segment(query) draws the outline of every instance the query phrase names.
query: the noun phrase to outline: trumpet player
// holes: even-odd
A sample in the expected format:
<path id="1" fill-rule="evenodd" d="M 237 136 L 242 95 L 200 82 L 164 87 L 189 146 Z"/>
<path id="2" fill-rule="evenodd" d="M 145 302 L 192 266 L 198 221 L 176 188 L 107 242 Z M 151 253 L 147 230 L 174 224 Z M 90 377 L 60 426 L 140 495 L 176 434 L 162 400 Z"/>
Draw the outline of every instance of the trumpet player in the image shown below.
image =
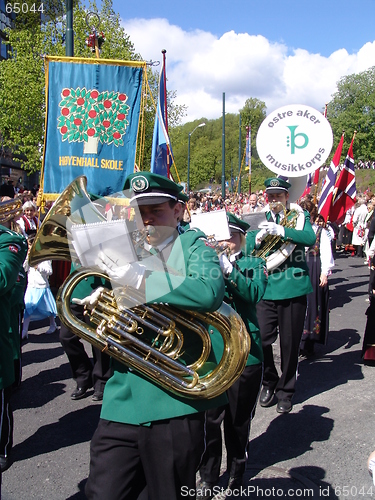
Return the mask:
<path id="1" fill-rule="evenodd" d="M 260 224 L 259 231 L 249 231 L 247 237 L 247 250 L 250 252 L 261 244 L 270 235 L 276 237 L 282 242 L 289 242 L 295 244 L 295 248 L 286 259 L 270 271 L 266 290 L 262 299 L 257 305 L 257 315 L 261 332 L 264 361 L 263 387 L 260 396 L 260 406 L 269 407 L 277 403 L 276 409 L 278 413 L 289 413 L 292 409 L 292 398 L 295 391 L 296 373 L 298 362 L 299 347 L 302 336 L 307 302 L 306 295 L 312 292 L 312 287 L 305 258 L 305 247 L 309 247 L 315 243 L 315 234 L 310 223 L 310 214 L 296 205 L 299 213 L 298 217 L 302 217 L 301 229 L 287 227 L 286 223 L 290 215 L 284 210 L 289 208 L 289 189 L 292 185 L 282 178 L 267 178 L 265 184 L 268 203 L 265 208 L 267 221 Z M 274 362 L 272 346 L 279 334 L 281 357 L 281 375 L 279 376 Z"/>
<path id="2" fill-rule="evenodd" d="M 229 487 L 232 491 L 241 487 L 246 464 L 248 443 L 251 419 L 253 418 L 262 380 L 263 356 L 261 338 L 256 313 L 256 304 L 262 297 L 266 289 L 267 281 L 267 271 L 264 259 L 244 255 L 242 251 L 245 245 L 245 234 L 250 225 L 228 212 L 227 215 L 231 238 L 226 241 L 229 256 L 223 252 L 219 257 L 221 267 L 224 275 L 226 291 L 224 300 L 232 306 L 241 316 L 246 326 L 251 339 L 251 348 L 244 371 L 238 380 L 231 386 L 227 392 L 229 403 L 225 406 L 208 410 L 206 414 L 206 447 L 200 467 L 201 484 L 197 488 L 197 498 L 207 499 L 212 498 L 215 486 L 219 480 L 222 450 L 221 424 L 224 420 L 224 438 L 227 451 L 227 470 L 229 477 Z"/>
<path id="3" fill-rule="evenodd" d="M 204 418 L 206 409 L 223 405 L 227 402 L 225 394 L 207 401 L 176 396 L 117 361 L 113 361 L 114 375 L 110 378 L 105 387 L 100 421 L 91 443 L 90 472 L 85 491 L 88 500 L 134 500 L 147 487 L 148 498 L 156 500 L 185 498 L 195 490 L 196 473 L 204 448 Z M 183 231 L 180 226 L 187 198 L 182 192 L 182 187 L 162 176 L 148 172 L 140 172 L 128 176 L 125 182 L 125 190 L 130 190 L 132 206 L 137 205 L 144 225 L 153 228 L 145 245 L 151 253 L 160 253 L 164 262 L 181 273 L 150 272 L 139 262 L 118 267 L 109 256 L 100 254 L 97 264 L 114 281 L 128 284 L 145 292 L 146 302 L 167 304 L 196 311 L 214 311 L 221 305 L 224 295 L 224 281 L 217 256 L 214 250 L 206 245 L 204 233 L 194 230 Z M 85 303 L 92 301 L 93 296 L 85 298 Z"/>

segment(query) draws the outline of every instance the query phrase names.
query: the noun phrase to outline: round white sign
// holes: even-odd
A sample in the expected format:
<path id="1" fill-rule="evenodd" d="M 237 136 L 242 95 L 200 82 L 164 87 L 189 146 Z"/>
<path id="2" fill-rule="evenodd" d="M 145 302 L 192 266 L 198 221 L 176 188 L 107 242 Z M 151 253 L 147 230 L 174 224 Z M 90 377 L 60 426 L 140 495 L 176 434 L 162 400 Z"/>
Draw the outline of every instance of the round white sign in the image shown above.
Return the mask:
<path id="1" fill-rule="evenodd" d="M 330 154 L 333 143 L 333 134 L 330 124 L 323 114 L 315 109 L 305 105 L 290 105 L 279 108 L 267 116 L 259 128 L 256 140 L 258 155 L 265 166 L 276 174 L 288 177 L 299 177 L 313 172 L 323 164 Z"/>

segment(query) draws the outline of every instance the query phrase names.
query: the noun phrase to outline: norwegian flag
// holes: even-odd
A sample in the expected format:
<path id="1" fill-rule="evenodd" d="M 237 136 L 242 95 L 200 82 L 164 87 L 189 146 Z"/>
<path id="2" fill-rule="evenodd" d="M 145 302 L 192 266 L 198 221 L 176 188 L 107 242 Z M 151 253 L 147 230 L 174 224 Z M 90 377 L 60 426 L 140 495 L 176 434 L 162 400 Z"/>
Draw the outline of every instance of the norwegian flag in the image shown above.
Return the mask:
<path id="1" fill-rule="evenodd" d="M 355 204 L 356 198 L 356 186 L 353 153 L 353 142 L 355 137 L 354 133 L 343 168 L 335 185 L 332 204 L 329 216 L 332 222 L 338 221 L 339 222 L 343 220 L 347 211 Z"/>
<path id="2" fill-rule="evenodd" d="M 319 202 L 318 207 L 318 213 L 323 216 L 327 222 L 330 211 L 332 202 L 333 193 L 336 181 L 336 178 L 340 162 L 341 154 L 343 145 L 344 137 L 344 132 L 331 162 L 330 167 L 326 175 Z"/>
<path id="3" fill-rule="evenodd" d="M 312 178 L 313 174 L 311 173 L 309 173 L 307 177 L 307 179 L 306 186 L 304 191 L 300 197 L 300 199 L 304 198 L 306 196 L 310 193 L 312 184 L 313 184 L 313 180 Z"/>

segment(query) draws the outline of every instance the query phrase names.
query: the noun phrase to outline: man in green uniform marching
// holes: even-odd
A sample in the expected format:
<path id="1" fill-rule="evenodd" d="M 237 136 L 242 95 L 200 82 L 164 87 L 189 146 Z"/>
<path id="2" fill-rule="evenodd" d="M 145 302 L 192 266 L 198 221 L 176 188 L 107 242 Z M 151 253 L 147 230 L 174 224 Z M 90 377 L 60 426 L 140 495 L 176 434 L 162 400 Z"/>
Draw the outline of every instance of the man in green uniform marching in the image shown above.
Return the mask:
<path id="1" fill-rule="evenodd" d="M 10 230 L 3 226 L 0 226 L 0 316 L 1 320 L 0 333 L 0 389 L 1 393 L 0 402 L 0 461 L 1 471 L 7 470 L 11 463 L 10 452 L 12 447 L 13 437 L 13 417 L 10 405 L 10 399 L 12 391 L 12 386 L 15 380 L 14 359 L 14 353 L 10 331 L 11 317 L 12 293 L 27 253 L 27 243 L 24 237 Z"/>
<path id="2" fill-rule="evenodd" d="M 90 473 L 86 487 L 86 494 L 89 499 L 104 500 L 136 499 L 147 485 L 148 499 L 160 500 L 164 499 L 195 498 L 195 475 L 204 449 L 204 410 L 227 403 L 225 394 L 210 400 L 191 399 L 175 395 L 121 363 L 113 361 L 114 374 L 106 384 L 100 421 L 91 443 Z M 137 205 L 144 225 L 152 228 L 144 248 L 152 253 L 160 253 L 163 270 L 149 271 L 140 262 L 118 268 L 107 255 L 101 255 L 97 263 L 110 278 L 118 282 L 125 283 L 144 291 L 146 303 L 161 303 L 184 309 L 205 312 L 214 311 L 220 307 L 224 296 L 224 282 L 218 258 L 214 250 L 206 245 L 205 235 L 201 231 L 191 229 L 183 231 L 179 223 L 183 219 L 184 205 L 187 198 L 182 192 L 182 187 L 164 177 L 148 172 L 142 172 L 129 175 L 125 183 L 125 190 L 130 190 L 132 206 Z"/>
<path id="3" fill-rule="evenodd" d="M 263 356 L 261 338 L 256 313 L 256 304 L 262 298 L 267 286 L 267 272 L 264 259 L 244 255 L 242 251 L 245 245 L 245 233 L 250 228 L 249 224 L 230 213 L 227 214 L 231 238 L 227 241 L 229 257 L 224 252 L 220 257 L 220 264 L 225 278 L 226 292 L 224 301 L 231 305 L 240 315 L 244 322 L 251 339 L 251 347 L 245 368 L 239 379 L 228 389 L 227 394 L 229 402 L 226 406 L 208 410 L 206 414 L 206 447 L 200 467 L 201 484 L 197 487 L 197 498 L 207 500 L 213 497 L 215 492 L 214 486 L 218 483 L 222 458 L 222 446 L 221 425 L 224 421 L 224 437 L 227 453 L 227 472 L 229 476 L 228 487 L 232 492 L 241 488 L 247 460 L 251 420 L 254 415 L 262 380 L 263 366 Z"/>
<path id="4" fill-rule="evenodd" d="M 279 263 L 269 272 L 268 283 L 263 299 L 257 304 L 257 315 L 261 333 L 264 358 L 263 388 L 260 397 L 260 405 L 265 407 L 272 406 L 277 398 L 277 413 L 289 413 L 292 408 L 292 398 L 295 390 L 296 374 L 298 362 L 299 347 L 302 336 L 307 302 L 306 295 L 312 291 L 312 287 L 305 258 L 305 248 L 315 244 L 315 234 L 311 226 L 309 213 L 303 210 L 297 205 L 289 204 L 289 195 L 288 190 L 292 185 L 282 178 L 270 178 L 265 181 L 268 204 L 265 208 L 267 221 L 259 225 L 260 231 L 249 231 L 247 237 L 247 250 L 250 254 L 254 248 L 261 247 L 263 240 L 267 241 L 269 236 L 279 239 L 281 244 L 286 243 L 294 244 L 295 248 L 285 260 L 281 259 Z M 280 340 L 281 360 L 281 376 L 279 377 L 273 358 L 272 345 L 279 335 Z M 291 217 L 293 212 L 284 212 L 284 208 L 288 209 L 293 208 L 297 221 L 297 227 L 287 227 L 287 222 Z"/>

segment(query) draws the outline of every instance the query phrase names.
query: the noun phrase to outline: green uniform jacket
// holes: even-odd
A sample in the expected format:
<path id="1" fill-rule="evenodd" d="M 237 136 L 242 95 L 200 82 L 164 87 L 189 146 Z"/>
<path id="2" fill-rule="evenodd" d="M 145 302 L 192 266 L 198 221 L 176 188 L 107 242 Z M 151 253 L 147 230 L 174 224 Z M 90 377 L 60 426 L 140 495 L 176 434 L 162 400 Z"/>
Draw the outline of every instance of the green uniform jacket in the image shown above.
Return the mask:
<path id="1" fill-rule="evenodd" d="M 72 292 L 71 299 L 75 298 L 82 299 L 88 296 L 95 290 L 99 287 L 104 286 L 111 289 L 110 282 L 98 277 L 89 276 L 79 282 Z M 82 267 L 78 264 L 72 263 L 71 268 L 71 274 L 76 270 Z"/>
<path id="2" fill-rule="evenodd" d="M 310 222 L 310 214 L 304 210 L 305 220 L 304 226 L 302 230 L 298 230 L 291 228 L 285 228 L 285 235 L 282 241 L 289 241 L 295 243 L 296 247 L 288 258 L 279 266 L 269 272 L 268 283 L 263 299 L 266 300 L 282 300 L 301 296 L 312 292 L 313 291 L 305 258 L 305 247 L 312 246 L 315 242 L 316 237 Z M 250 255 L 255 246 L 255 237 L 258 231 L 248 231 L 246 238 L 246 253 Z M 268 220 L 270 216 L 269 212 L 266 213 Z"/>
<path id="3" fill-rule="evenodd" d="M 13 350 L 13 359 L 15 360 L 20 358 L 21 352 L 20 317 L 20 313 L 24 310 L 24 297 L 25 291 L 27 284 L 27 274 L 23 268 L 21 268 L 18 275 L 17 280 L 13 288 L 11 296 L 10 329 L 11 339 Z"/>
<path id="4" fill-rule="evenodd" d="M 201 231 L 193 230 L 187 230 L 176 239 L 166 263 L 174 272 L 165 273 L 156 271 L 151 273 L 146 279 L 146 302 L 151 303 L 165 303 L 185 309 L 206 312 L 215 311 L 222 303 L 225 290 L 224 281 L 217 256 L 214 250 L 205 244 L 205 235 Z M 194 413 L 222 405 L 228 402 L 225 394 L 210 400 L 197 400 L 178 397 L 160 387 L 119 362 L 113 360 L 114 375 L 108 380 L 105 389 L 101 415 L 103 419 L 135 425 L 146 425 L 153 421 L 163 420 Z M 195 334 L 189 334 L 193 344 L 186 346 L 185 355 L 189 357 L 190 349 L 195 350 L 202 344 L 196 341 Z M 213 332 L 211 339 L 214 345 L 217 336 L 219 346 L 221 338 L 218 332 L 210 328 Z"/>
<path id="5" fill-rule="evenodd" d="M 19 272 L 27 254 L 27 243 L 25 238 L 21 235 L 0 226 L 0 317 L 1 321 L 0 328 L 0 389 L 6 388 L 14 382 L 13 348 L 9 332 L 10 326 L 11 296 L 13 288 L 17 280 Z"/>
<path id="6" fill-rule="evenodd" d="M 226 288 L 226 297 L 225 301 L 229 303 L 234 310 L 240 315 L 246 326 L 251 338 L 251 347 L 246 366 L 260 364 L 263 360 L 262 344 L 256 312 L 256 303 L 261 300 L 266 290 L 268 274 L 264 260 L 256 257 L 249 257 L 243 256 L 236 261 L 232 271 L 225 280 Z"/>

